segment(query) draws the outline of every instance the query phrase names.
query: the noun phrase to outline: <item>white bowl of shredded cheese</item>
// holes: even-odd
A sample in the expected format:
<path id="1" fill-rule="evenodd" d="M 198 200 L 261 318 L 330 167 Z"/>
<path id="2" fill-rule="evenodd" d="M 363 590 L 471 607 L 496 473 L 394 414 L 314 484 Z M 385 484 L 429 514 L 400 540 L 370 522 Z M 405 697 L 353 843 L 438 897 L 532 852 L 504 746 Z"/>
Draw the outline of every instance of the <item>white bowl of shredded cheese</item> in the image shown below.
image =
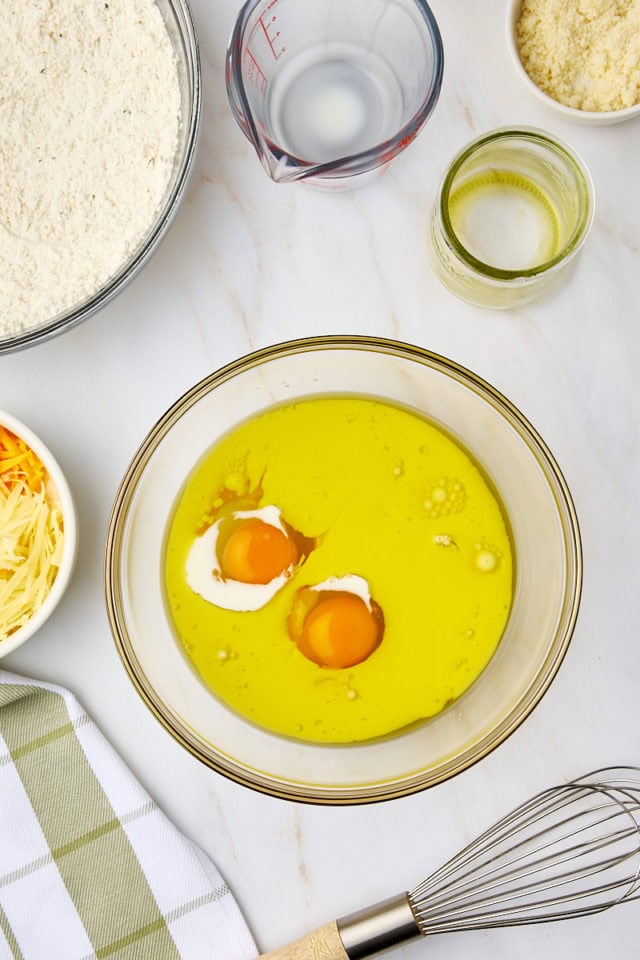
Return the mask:
<path id="1" fill-rule="evenodd" d="M 0 659 L 10 653 L 32 636 L 51 615 L 65 592 L 73 572 L 77 551 L 77 516 L 71 492 L 62 470 L 45 444 L 29 429 L 9 414 L 0 411 Z"/>
<path id="2" fill-rule="evenodd" d="M 587 0 L 579 5 L 573 0 L 509 0 L 507 10 L 507 45 L 517 72 L 527 87 L 540 101 L 567 118 L 591 125 L 613 124 L 640 116 L 640 0 L 623 0 L 616 4 L 607 4 L 599 0 Z"/>

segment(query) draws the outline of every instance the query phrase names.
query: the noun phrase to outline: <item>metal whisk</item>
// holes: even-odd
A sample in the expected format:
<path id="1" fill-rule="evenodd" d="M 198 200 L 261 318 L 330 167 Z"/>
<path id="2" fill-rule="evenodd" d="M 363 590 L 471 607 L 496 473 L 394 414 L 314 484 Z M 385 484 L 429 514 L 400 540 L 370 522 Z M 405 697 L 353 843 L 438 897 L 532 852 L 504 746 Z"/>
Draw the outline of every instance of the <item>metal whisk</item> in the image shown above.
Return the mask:
<path id="1" fill-rule="evenodd" d="M 285 948 L 266 955 L 271 960 L 361 960 L 415 938 L 440 933 L 517 925 L 572 918 L 595 913 L 624 900 L 633 899 L 640 884 L 640 768 L 618 767 L 597 771 L 577 781 L 548 789 L 509 813 L 413 890 L 329 924 Z"/>

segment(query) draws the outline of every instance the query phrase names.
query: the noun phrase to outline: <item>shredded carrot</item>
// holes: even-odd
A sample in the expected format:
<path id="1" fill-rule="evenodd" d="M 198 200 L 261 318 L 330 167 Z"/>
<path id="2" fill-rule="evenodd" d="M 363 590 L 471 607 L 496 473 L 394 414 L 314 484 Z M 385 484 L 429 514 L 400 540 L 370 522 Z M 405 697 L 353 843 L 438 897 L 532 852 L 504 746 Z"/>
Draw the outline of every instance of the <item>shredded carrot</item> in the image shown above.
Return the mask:
<path id="1" fill-rule="evenodd" d="M 47 472 L 42 462 L 25 441 L 0 424 L 0 642 L 15 632 L 29 620 L 44 601 L 57 575 L 61 560 L 63 545 L 63 520 L 59 504 L 47 495 Z"/>
<path id="2" fill-rule="evenodd" d="M 45 482 L 46 474 L 44 466 L 32 449 L 20 438 L 0 424 L 0 480 L 10 489 L 17 485 L 34 493 L 41 490 Z"/>

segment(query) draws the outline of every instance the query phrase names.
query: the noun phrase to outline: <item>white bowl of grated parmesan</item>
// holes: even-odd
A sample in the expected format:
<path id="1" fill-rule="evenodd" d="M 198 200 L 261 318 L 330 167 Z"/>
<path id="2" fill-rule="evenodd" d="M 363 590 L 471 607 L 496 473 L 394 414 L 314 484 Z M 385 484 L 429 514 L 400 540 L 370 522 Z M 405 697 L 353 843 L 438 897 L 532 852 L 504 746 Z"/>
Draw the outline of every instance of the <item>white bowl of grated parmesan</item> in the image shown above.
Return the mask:
<path id="1" fill-rule="evenodd" d="M 640 0 L 623 0 L 615 4 L 604 4 L 599 0 L 585 0 L 580 5 L 573 0 L 509 0 L 507 7 L 507 45 L 516 71 L 528 89 L 543 103 L 568 119 L 591 125 L 602 125 L 618 123 L 640 116 Z"/>
<path id="2" fill-rule="evenodd" d="M 32 0 L 4 5 L 0 35 L 0 60 L 3 86 L 0 113 L 0 354 L 24 348 L 63 332 L 100 310 L 134 277 L 156 249 L 180 206 L 194 163 L 201 113 L 201 73 L 197 39 L 187 0 L 110 0 L 106 3 L 79 3 L 75 0 Z"/>
<path id="3" fill-rule="evenodd" d="M 0 659 L 10 653 L 36 633 L 57 607 L 71 579 L 77 554 L 77 515 L 70 488 L 59 465 L 45 444 L 28 428 L 9 414 L 0 411 Z"/>

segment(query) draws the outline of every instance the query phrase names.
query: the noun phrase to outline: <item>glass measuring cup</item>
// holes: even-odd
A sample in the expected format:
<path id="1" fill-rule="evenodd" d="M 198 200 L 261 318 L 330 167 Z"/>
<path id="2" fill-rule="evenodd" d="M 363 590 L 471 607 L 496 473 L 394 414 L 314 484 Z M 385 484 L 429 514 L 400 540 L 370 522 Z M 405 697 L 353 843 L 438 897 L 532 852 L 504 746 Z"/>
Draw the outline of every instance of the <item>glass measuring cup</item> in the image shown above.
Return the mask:
<path id="1" fill-rule="evenodd" d="M 227 50 L 226 79 L 230 105 L 238 124 L 253 145 L 268 175 L 277 183 L 301 180 L 335 189 L 355 185 L 352 179 L 385 166 L 415 138 L 435 107 L 442 83 L 443 53 L 441 37 L 432 12 L 423 0 L 248 0 L 239 13 Z"/>

